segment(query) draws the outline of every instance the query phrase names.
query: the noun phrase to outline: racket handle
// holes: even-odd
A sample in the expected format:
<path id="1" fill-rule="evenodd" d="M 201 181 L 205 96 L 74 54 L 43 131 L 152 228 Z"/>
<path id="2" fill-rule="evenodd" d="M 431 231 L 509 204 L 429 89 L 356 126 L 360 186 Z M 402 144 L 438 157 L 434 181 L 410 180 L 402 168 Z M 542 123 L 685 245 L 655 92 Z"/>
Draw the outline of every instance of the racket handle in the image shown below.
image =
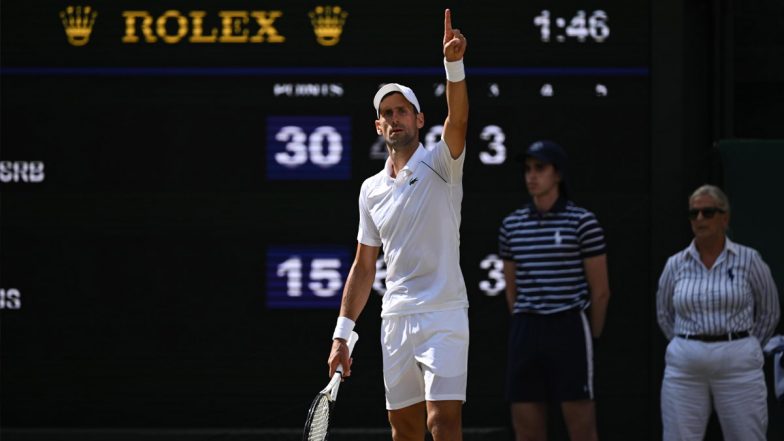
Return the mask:
<path id="1" fill-rule="evenodd" d="M 353 352 L 354 347 L 356 343 L 358 340 L 358 334 L 354 331 L 352 331 L 347 343 L 349 350 L 349 358 Z M 336 374 L 339 373 L 342 375 L 344 369 L 343 368 L 342 364 L 338 364 L 336 372 Z"/>

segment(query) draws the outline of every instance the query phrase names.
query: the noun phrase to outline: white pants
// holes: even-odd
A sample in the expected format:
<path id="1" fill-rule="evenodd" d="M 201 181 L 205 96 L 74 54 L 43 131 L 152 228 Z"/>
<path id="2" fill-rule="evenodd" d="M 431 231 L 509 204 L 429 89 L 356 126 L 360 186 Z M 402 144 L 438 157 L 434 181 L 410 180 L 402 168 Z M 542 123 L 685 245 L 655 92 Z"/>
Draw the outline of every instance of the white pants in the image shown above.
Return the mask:
<path id="1" fill-rule="evenodd" d="M 669 344 L 666 353 L 666 365 L 661 393 L 661 406 L 663 429 L 663 441 L 702 441 L 711 412 L 714 406 L 719 419 L 725 441 L 765 441 L 768 422 L 767 407 L 767 393 L 763 370 L 764 359 L 758 339 L 751 337 L 725 342 L 703 342 L 675 337 Z"/>

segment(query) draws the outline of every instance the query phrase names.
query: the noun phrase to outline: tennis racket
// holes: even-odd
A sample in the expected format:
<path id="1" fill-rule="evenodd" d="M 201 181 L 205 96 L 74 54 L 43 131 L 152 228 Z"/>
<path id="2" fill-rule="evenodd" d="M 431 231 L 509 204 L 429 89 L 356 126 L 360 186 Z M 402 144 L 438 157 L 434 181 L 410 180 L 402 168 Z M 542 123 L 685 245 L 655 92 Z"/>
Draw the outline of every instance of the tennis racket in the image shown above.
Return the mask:
<path id="1" fill-rule="evenodd" d="M 303 441 L 322 441 L 327 440 L 329 433 L 329 427 L 330 421 L 334 415 L 334 407 L 343 372 L 343 365 L 338 365 L 337 369 L 331 380 L 325 388 L 319 392 L 313 401 L 309 409 L 303 433 Z M 358 339 L 358 334 L 352 331 L 348 341 L 349 357 L 353 351 L 354 346 Z"/>

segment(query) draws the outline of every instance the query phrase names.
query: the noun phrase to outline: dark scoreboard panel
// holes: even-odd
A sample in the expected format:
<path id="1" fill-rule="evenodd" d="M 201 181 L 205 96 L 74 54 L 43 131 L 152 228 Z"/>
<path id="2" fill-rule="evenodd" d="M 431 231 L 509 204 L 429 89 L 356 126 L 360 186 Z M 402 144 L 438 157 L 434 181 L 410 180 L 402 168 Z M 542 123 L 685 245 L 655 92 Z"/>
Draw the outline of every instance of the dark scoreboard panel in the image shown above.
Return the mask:
<path id="1" fill-rule="evenodd" d="M 471 108 L 465 169 L 461 261 L 469 291 L 472 337 L 467 426 L 505 426 L 503 383 L 506 319 L 496 239 L 499 221 L 526 200 L 521 171 L 510 157 L 536 139 L 555 139 L 571 156 L 573 199 L 596 213 L 608 236 L 614 301 L 607 333 L 647 328 L 648 319 L 629 293 L 645 293 L 648 285 L 647 247 L 649 172 L 649 37 L 647 4 L 616 1 L 533 1 L 511 6 L 496 1 L 451 3 L 396 2 L 393 7 L 370 2 L 188 2 L 171 0 L 76 3 L 42 2 L 2 5 L 2 130 L 0 134 L 0 283 L 2 418 L 5 427 L 80 426 L 299 427 L 313 391 L 326 380 L 325 361 L 342 288 L 356 245 L 358 191 L 362 181 L 382 168 L 387 152 L 374 131 L 372 97 L 379 84 L 395 80 L 416 90 L 425 115 L 424 144 L 436 143 L 446 111 L 441 46 L 443 7 L 453 8 L 454 26 L 464 30 L 469 42 L 466 62 Z M 373 295 L 359 323 L 354 376 L 340 394 L 367 426 L 386 425 L 377 341 L 384 266 L 380 260 Z M 616 386 L 610 378 L 603 386 L 610 398 L 647 390 L 647 384 Z"/>
<path id="2" fill-rule="evenodd" d="M 562 67 L 567 66 L 624 67 L 647 67 L 649 51 L 649 11 L 646 2 L 632 4 L 615 0 L 535 0 L 508 4 L 501 0 L 440 2 L 420 2 L 404 0 L 385 8 L 371 2 L 356 1 L 327 3 L 306 1 L 201 1 L 106 0 L 90 2 L 41 1 L 30 4 L 15 1 L 3 6 L 3 63 L 5 67 L 37 66 L 94 68 L 125 67 L 312 67 L 434 67 L 432 56 L 439 56 L 444 7 L 453 9 L 453 26 L 463 30 L 470 40 L 472 66 Z"/>

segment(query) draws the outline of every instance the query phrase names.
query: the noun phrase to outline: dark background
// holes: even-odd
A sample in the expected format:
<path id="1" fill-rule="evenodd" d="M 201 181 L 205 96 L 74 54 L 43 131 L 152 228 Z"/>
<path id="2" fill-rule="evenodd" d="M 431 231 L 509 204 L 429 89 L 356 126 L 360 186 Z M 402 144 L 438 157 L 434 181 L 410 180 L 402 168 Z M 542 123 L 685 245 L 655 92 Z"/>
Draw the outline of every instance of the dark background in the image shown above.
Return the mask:
<path id="1" fill-rule="evenodd" d="M 467 65 L 471 107 L 464 185 L 461 261 L 469 291 L 471 327 L 470 380 L 463 421 L 474 437 L 504 438 L 508 432 L 508 409 L 502 397 L 507 323 L 504 300 L 480 290 L 480 282 L 499 288 L 483 261 L 495 252 L 498 222 L 525 200 L 520 171 L 508 157 L 536 139 L 550 138 L 564 145 L 571 157 L 573 200 L 595 212 L 606 232 L 613 298 L 598 355 L 597 398 L 602 439 L 660 439 L 658 399 L 665 342 L 655 322 L 654 292 L 665 258 L 689 244 L 686 197 L 703 182 L 725 185 L 724 165 L 716 147 L 719 140 L 784 138 L 780 107 L 784 99 L 784 41 L 776 21 L 784 9 L 778 2 L 698 1 L 533 1 L 510 6 L 500 2 L 342 2 L 348 15 L 340 43 L 329 48 L 316 44 L 307 15 L 319 2 L 179 1 L 90 2 L 98 14 L 88 45 L 69 46 L 59 15 L 68 2 L 4 2 L 1 9 L 2 48 L 0 162 L 44 162 L 45 180 L 35 183 L 5 178 L 0 185 L 0 289 L 18 292 L 20 303 L 0 308 L 0 426 L 10 439 L 153 437 L 193 439 L 206 434 L 220 438 L 296 436 L 311 398 L 327 381 L 325 361 L 338 304 L 316 309 L 272 308 L 267 302 L 272 279 L 270 249 L 309 247 L 342 259 L 344 272 L 355 247 L 358 185 L 384 165 L 369 154 L 377 141 L 371 97 L 380 83 L 394 81 L 413 86 L 422 104 L 427 130 L 443 121 L 441 46 L 443 7 L 452 7 L 454 24 L 468 36 Z M 269 116 L 347 117 L 352 124 L 343 139 L 350 179 L 270 179 Z M 123 43 L 125 10 L 146 10 L 156 18 L 167 10 L 208 12 L 203 28 L 219 27 L 219 10 L 281 10 L 275 26 L 284 44 L 175 43 Z M 354 356 L 354 374 L 341 390 L 339 429 L 387 427 L 378 349 L 380 297 L 373 294 L 356 328 L 361 337 Z M 542 41 L 533 20 L 545 8 L 569 21 L 579 10 L 607 12 L 611 33 L 607 41 Z M 286 96 L 273 93 L 277 84 L 339 84 L 343 96 Z M 479 154 L 495 152 L 484 132 L 495 125 L 503 132 L 508 158 L 493 166 L 481 162 Z M 775 440 L 782 433 L 780 409 L 771 404 L 769 436 Z M 784 258 L 765 255 L 781 288 Z M 565 437 L 556 414 L 552 425 L 555 437 Z M 539 94 L 545 82 L 555 89 L 552 98 Z M 607 86 L 608 96 L 596 96 L 596 83 Z M 707 436 L 720 440 L 715 421 Z"/>

